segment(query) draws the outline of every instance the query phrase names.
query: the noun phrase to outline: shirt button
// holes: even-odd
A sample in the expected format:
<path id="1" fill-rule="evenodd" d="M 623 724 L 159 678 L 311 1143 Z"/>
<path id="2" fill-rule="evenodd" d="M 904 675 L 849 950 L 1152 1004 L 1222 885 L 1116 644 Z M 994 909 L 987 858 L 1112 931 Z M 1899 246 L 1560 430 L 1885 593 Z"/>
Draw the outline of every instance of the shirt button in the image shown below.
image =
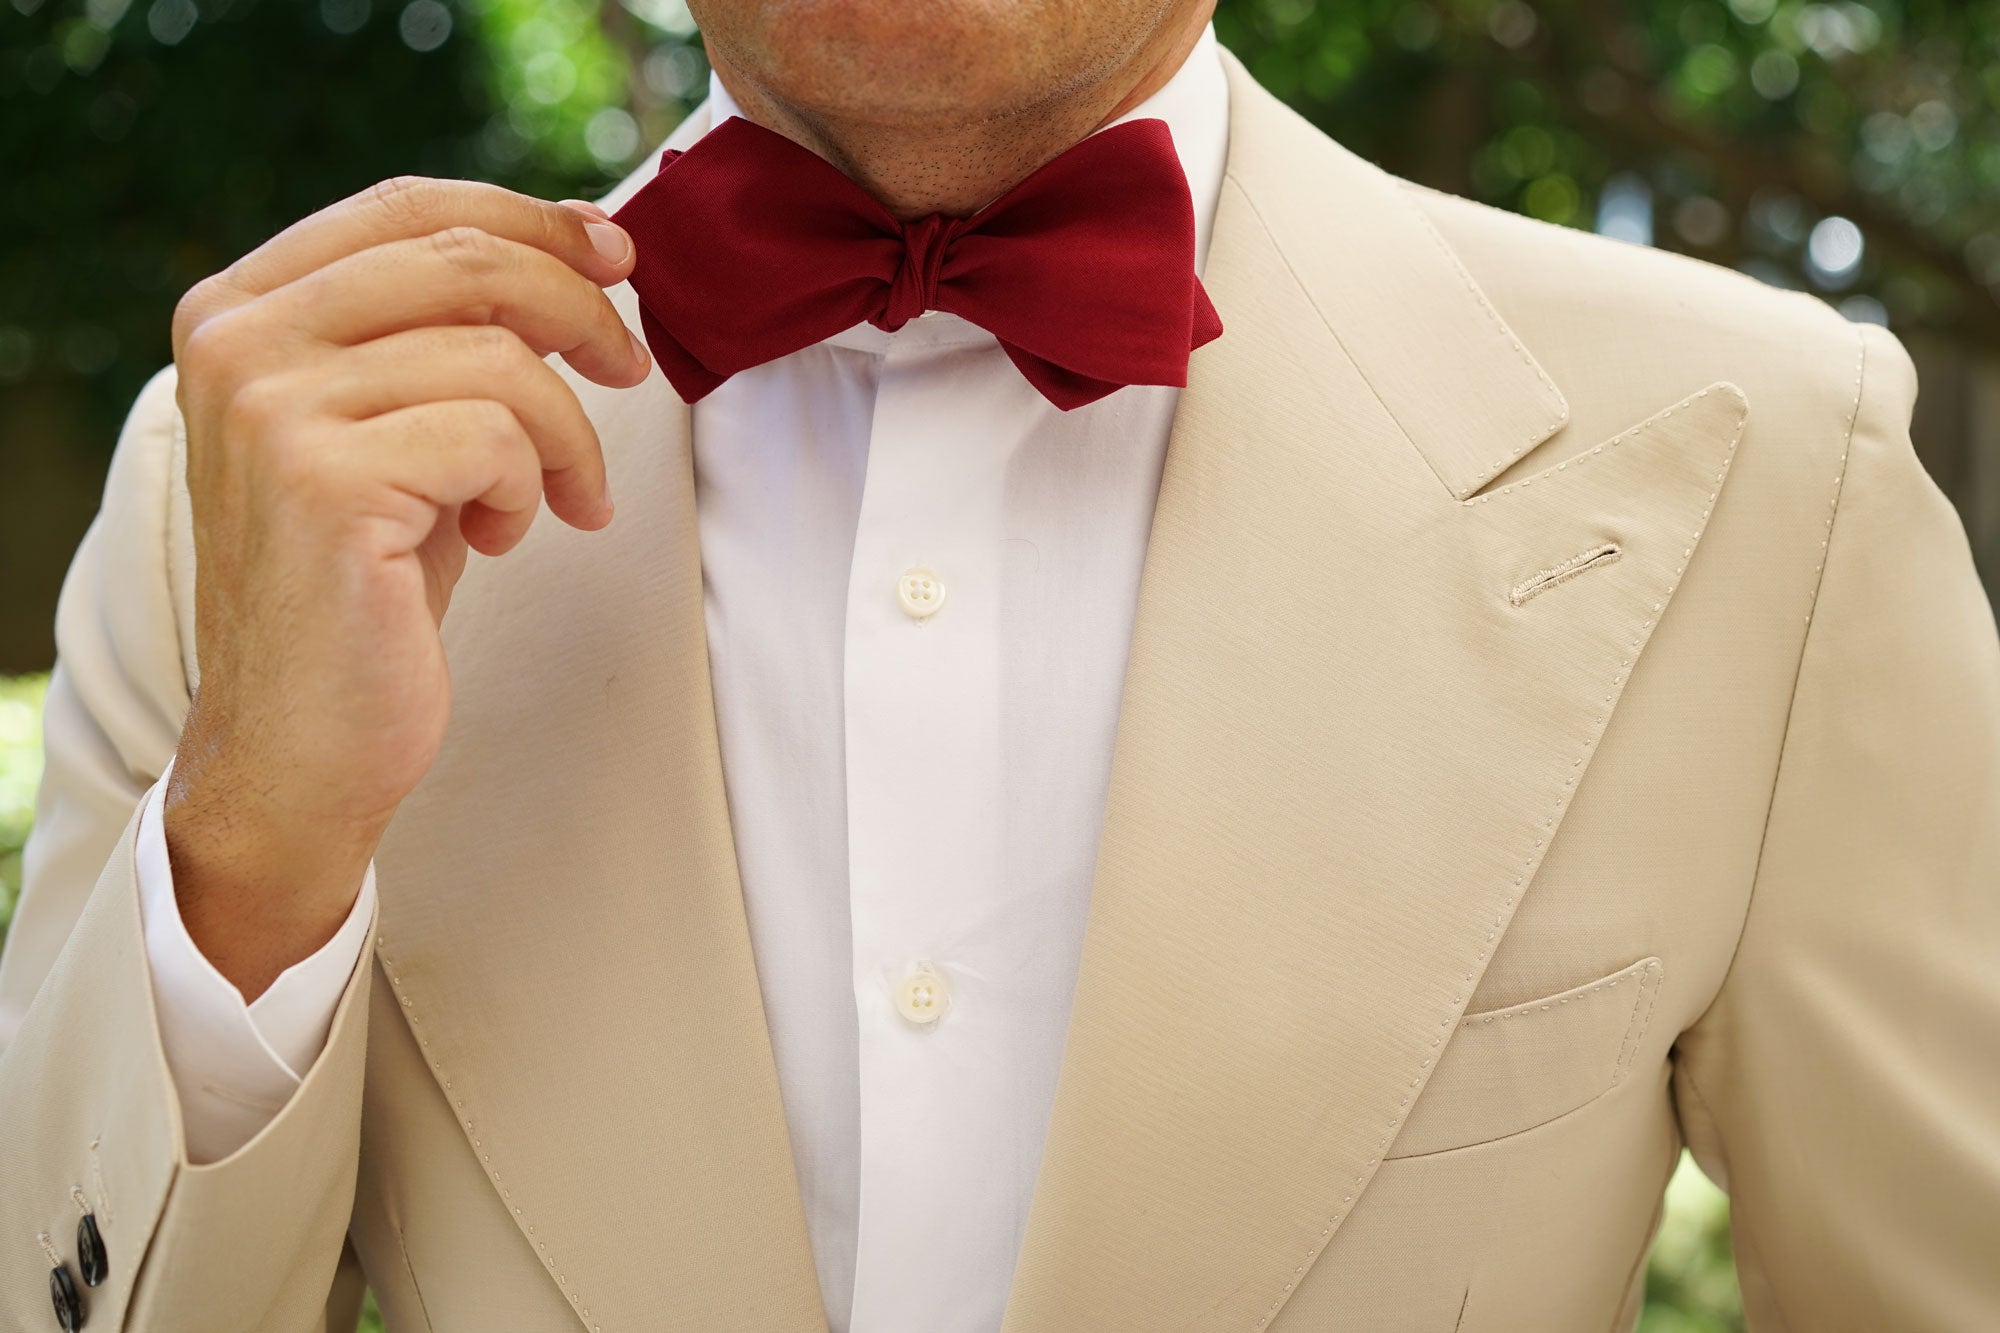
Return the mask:
<path id="1" fill-rule="evenodd" d="M 946 588 L 941 578 L 929 567 L 915 566 L 904 571 L 897 582 L 898 599 L 903 609 L 914 618 L 922 620 L 936 613 L 944 603 Z"/>
<path id="2" fill-rule="evenodd" d="M 923 1026 L 934 1025 L 945 1010 L 948 992 L 944 978 L 930 967 L 920 966 L 913 969 L 898 985 L 896 999 L 898 1009 L 906 1019 Z"/>

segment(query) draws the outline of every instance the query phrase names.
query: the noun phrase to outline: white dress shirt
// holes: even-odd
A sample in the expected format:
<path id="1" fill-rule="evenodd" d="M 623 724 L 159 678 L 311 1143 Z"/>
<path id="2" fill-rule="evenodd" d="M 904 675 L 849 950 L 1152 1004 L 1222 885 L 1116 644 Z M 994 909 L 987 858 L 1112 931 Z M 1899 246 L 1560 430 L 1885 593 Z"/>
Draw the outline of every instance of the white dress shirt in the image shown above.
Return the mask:
<path id="1" fill-rule="evenodd" d="M 1178 389 L 1136 385 L 1064 414 L 1027 384 L 991 335 L 955 315 L 930 311 L 892 334 L 864 324 L 734 377 L 693 408 L 693 444 L 705 614 L 723 768 L 748 920 L 813 1252 L 832 1333 L 993 1333 L 999 1326 L 1040 1161 L 1078 968 L 1141 568 Z M 217 1160 L 250 1139 L 280 1108 L 324 1043 L 335 1004 L 364 946 L 375 891 L 373 866 L 340 934 L 250 1004 L 198 953 L 178 916 L 159 812 L 165 776 L 147 796 L 136 845 L 142 910 L 165 1044 L 196 1160 Z M 1212 29 L 1164 87 L 1121 119 L 1160 117 L 1169 125 L 1194 197 L 1199 268 L 1222 181 L 1228 93 Z M 712 76 L 714 123 L 739 110 Z"/>

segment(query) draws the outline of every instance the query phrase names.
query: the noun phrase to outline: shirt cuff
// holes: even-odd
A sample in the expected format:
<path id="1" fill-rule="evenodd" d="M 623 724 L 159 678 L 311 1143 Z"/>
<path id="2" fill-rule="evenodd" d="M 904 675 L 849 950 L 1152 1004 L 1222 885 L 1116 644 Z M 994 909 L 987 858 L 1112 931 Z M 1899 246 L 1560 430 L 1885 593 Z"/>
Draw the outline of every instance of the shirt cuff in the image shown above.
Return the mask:
<path id="1" fill-rule="evenodd" d="M 283 1109 L 324 1046 L 338 1003 L 371 934 L 375 903 L 375 868 L 371 860 L 351 912 L 333 937 L 315 953 L 287 968 L 255 1002 L 246 1005 L 239 990 L 198 950 L 179 912 L 163 825 L 164 792 L 174 767 L 171 760 L 144 800 L 135 837 L 136 874 L 147 956 L 164 1050 L 180 1098 L 188 1156 L 195 1163 L 218 1161 L 249 1141 Z"/>

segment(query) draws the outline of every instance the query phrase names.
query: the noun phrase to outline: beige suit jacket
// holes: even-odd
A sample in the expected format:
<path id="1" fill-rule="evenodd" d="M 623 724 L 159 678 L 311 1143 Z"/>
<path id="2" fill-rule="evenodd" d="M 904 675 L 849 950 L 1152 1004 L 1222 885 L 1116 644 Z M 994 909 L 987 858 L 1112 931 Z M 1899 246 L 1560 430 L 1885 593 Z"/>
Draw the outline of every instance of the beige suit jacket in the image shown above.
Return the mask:
<path id="1" fill-rule="evenodd" d="M 1233 135 L 1206 281 L 1228 331 L 1193 357 L 1152 530 L 1073 1021 L 1004 1333 L 1195 1330 L 1601 1333 L 1633 1324 L 1663 1187 L 1684 1141 L 1731 1194 L 1744 1291 L 1754 1330 L 1993 1330 L 2000 1311 L 2000 641 L 1958 517 L 1911 451 L 1912 365 L 1893 337 L 1722 269 L 1517 218 L 1390 179 L 1291 114 L 1229 60 Z M 363 1273 L 395 1330 L 821 1330 L 824 1324 L 739 894 L 707 672 L 686 410 L 660 376 L 630 392 L 576 385 L 605 443 L 621 515 L 596 535 L 542 519 L 514 554 L 472 563 L 443 624 L 457 696 L 445 751 L 380 850 L 377 933 L 306 1084 L 263 1134 L 225 1162 L 189 1166 L 151 1008 L 131 863 L 136 802 L 170 757 L 198 672 L 181 434 L 165 374 L 140 397 L 63 596 L 40 817 L 0 999 L 0 1324 L 51 1328 L 41 1232 L 67 1255 L 81 1205 L 97 1210 L 112 1262 L 89 1326 L 152 1332 L 350 1329 Z"/>

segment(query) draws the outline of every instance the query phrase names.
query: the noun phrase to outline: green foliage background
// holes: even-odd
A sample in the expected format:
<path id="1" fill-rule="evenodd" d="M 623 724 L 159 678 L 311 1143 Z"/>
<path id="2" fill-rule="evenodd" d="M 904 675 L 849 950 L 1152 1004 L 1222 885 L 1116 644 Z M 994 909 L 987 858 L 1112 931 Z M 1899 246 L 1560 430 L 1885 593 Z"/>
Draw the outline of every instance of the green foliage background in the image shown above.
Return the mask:
<path id="1" fill-rule="evenodd" d="M 44 686 L 42 677 L 20 679 L 0 678 L 0 943 L 4 941 L 21 881 L 21 851 L 32 822 L 35 793 L 42 769 L 40 710 Z"/>
<path id="2" fill-rule="evenodd" d="M 140 383 L 168 359 L 168 315 L 180 292 L 300 216 L 399 171 L 478 177 L 547 197 L 593 196 L 619 177 L 705 93 L 706 60 L 680 0 L 0 0 L 0 463 L 0 670 L 36 671 L 50 664 L 54 593 L 94 505 L 116 429 Z M 1635 200 L 1653 241 L 1823 295 L 1851 314 L 1982 356 L 2000 348 L 2000 0 L 1220 0 L 1216 30 L 1261 81 L 1346 144 L 1404 176 L 1568 226 L 1633 225 Z M 1720 1333 L 1741 1328 L 1722 1197 L 1685 1163 L 1672 1184 L 1650 1271 L 1644 1333 Z M 40 762 L 39 680 L 0 680 L 0 935 L 11 913 Z M 1858 262 L 1832 269 L 1813 261 L 1832 218 L 1864 243 Z"/>

